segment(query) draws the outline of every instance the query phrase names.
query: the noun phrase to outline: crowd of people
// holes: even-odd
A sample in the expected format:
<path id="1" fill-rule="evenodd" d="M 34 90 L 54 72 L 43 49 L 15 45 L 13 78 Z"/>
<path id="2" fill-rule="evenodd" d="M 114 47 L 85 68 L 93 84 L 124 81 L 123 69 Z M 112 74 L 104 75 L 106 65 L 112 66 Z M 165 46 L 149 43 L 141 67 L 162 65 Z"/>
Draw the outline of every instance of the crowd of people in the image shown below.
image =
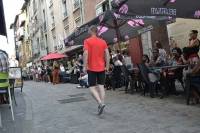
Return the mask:
<path id="1" fill-rule="evenodd" d="M 175 84 L 175 80 L 178 79 L 183 86 L 187 73 L 191 72 L 193 68 L 199 60 L 198 51 L 199 53 L 200 42 L 197 37 L 199 31 L 192 30 L 189 37 L 189 45 L 182 49 L 178 47 L 178 45 L 174 42 L 170 46 L 170 52 L 167 52 L 163 47 L 160 41 L 155 41 L 152 51 L 151 50 L 152 55 L 150 58 L 149 55 L 144 54 L 142 58 L 142 62 L 147 68 L 167 66 L 173 66 L 189 64 L 189 67 L 185 68 L 184 67 L 178 68 L 174 68 L 158 70 L 148 69 L 148 77 L 151 82 L 160 82 L 164 85 L 165 89 L 164 90 L 163 95 L 173 94 L 177 94 Z M 79 82 L 79 86 L 77 88 L 89 87 L 88 80 L 88 75 L 87 71 L 84 71 L 83 55 L 79 55 L 76 59 L 72 59 L 72 60 L 65 63 L 61 63 L 55 60 L 52 65 L 38 66 L 33 66 L 29 71 L 23 72 L 24 77 L 31 77 L 35 81 L 44 81 L 49 83 L 58 84 L 59 82 L 63 82 L 63 77 L 66 75 L 76 75 L 75 79 Z M 125 66 L 128 70 L 137 67 L 137 64 L 133 64 L 131 57 L 127 50 L 118 50 L 114 51 L 109 49 L 110 57 L 110 63 L 109 68 L 106 72 L 106 78 L 105 85 L 107 89 L 111 89 L 119 88 L 125 84 L 123 84 L 121 66 Z M 197 96 L 198 91 L 194 90 L 194 95 Z M 153 93 L 150 95 L 153 97 Z M 200 97 L 197 98 L 200 99 Z"/>
<path id="2" fill-rule="evenodd" d="M 147 77 L 150 82 L 157 85 L 159 84 L 161 89 L 161 97 L 171 94 L 178 95 L 175 84 L 175 80 L 178 80 L 182 85 L 185 90 L 187 81 L 188 75 L 199 75 L 190 77 L 191 83 L 196 84 L 200 84 L 200 59 L 198 54 L 200 47 L 200 41 L 198 38 L 198 31 L 193 29 L 189 35 L 189 44 L 182 49 L 174 42 L 170 46 L 170 50 L 167 52 L 163 47 L 161 41 L 155 41 L 152 51 L 151 50 L 152 55 L 151 56 L 144 54 L 140 64 L 134 64 L 130 55 L 127 49 L 123 50 L 110 50 L 105 41 L 101 39 L 96 36 L 97 32 L 96 27 L 91 27 L 89 31 L 92 36 L 84 41 L 84 51 L 83 55 L 80 54 L 76 59 L 72 59 L 65 62 L 63 61 L 55 60 L 49 65 L 39 65 L 33 64 L 33 66 L 28 69 L 22 70 L 22 76 L 24 80 L 31 79 L 37 82 L 44 82 L 51 83 L 54 85 L 58 84 L 61 82 L 72 82 L 76 81 L 80 84 L 76 88 L 90 88 L 90 90 L 95 99 L 99 103 L 98 110 L 99 114 L 101 114 L 105 106 L 104 101 L 105 94 L 104 87 L 108 89 L 113 89 L 119 88 L 125 85 L 126 79 L 124 78 L 126 74 L 124 74 L 122 67 L 129 71 L 130 70 L 138 70 L 138 74 L 142 75 L 141 73 L 142 71 L 139 65 L 141 64 L 146 67 Z M 15 67 L 19 64 L 13 56 L 9 62 L 7 52 L 0 50 L 0 72 L 8 72 L 10 63 L 11 67 Z M 197 103 L 200 102 L 200 89 L 195 87 L 191 89 L 193 96 L 193 101 Z M 154 98 L 155 90 L 149 90 L 150 96 Z M 3 103 L 5 100 L 5 96 L 0 98 L 0 103 Z M 165 70 L 164 66 L 171 66 Z M 149 89 L 151 87 L 147 86 Z"/>
<path id="3" fill-rule="evenodd" d="M 63 80 L 63 76 L 65 76 L 67 74 L 71 74 L 79 76 L 82 72 L 83 62 L 82 55 L 78 55 L 80 56 L 76 59 L 73 59 L 64 64 L 62 61 L 58 61 L 56 60 L 52 62 L 54 63 L 48 63 L 52 65 L 40 65 L 36 66 L 35 64 L 31 67 L 27 69 L 23 70 L 22 75 L 24 79 L 24 80 L 31 79 L 34 81 L 39 82 L 45 82 L 55 84 L 53 85 L 60 83 L 60 82 L 64 82 Z"/>

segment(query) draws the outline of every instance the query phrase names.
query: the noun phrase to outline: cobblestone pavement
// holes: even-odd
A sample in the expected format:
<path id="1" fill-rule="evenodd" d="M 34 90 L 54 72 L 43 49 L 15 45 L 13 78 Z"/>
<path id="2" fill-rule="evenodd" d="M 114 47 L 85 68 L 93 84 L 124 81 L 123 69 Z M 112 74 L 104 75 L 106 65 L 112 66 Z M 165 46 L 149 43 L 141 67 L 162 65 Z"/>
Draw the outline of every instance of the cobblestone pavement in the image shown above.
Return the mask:
<path id="1" fill-rule="evenodd" d="M 177 96 L 163 99 L 144 97 L 137 94 L 132 95 L 123 93 L 125 91 L 107 91 L 107 106 L 105 112 L 101 117 L 97 116 L 97 105 L 90 95 L 87 89 L 77 89 L 76 85 L 66 84 L 60 84 L 55 86 L 47 83 L 37 83 L 30 81 L 26 82 L 22 93 L 16 88 L 16 94 L 18 106 L 14 106 L 16 120 L 12 123 L 9 108 L 0 105 L 0 109 L 2 116 L 2 128 L 0 128 L 0 133 L 200 133 L 200 106 L 187 106 L 183 97 Z"/>

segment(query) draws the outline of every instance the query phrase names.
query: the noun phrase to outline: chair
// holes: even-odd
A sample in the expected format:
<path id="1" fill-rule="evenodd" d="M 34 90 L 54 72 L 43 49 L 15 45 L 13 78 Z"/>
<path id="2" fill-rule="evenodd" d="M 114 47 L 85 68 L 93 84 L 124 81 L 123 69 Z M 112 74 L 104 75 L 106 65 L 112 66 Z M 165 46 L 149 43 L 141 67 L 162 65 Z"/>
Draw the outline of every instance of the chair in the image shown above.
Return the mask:
<path id="1" fill-rule="evenodd" d="M 8 80 L 9 74 L 8 73 L 4 73 L 0 72 L 0 94 L 8 94 L 9 98 L 9 105 L 11 109 L 12 119 L 14 122 L 14 115 L 12 103 L 11 92 L 10 88 L 9 79 Z"/>
<path id="2" fill-rule="evenodd" d="M 121 70 L 121 66 L 114 66 L 114 68 L 112 72 L 112 82 L 111 80 L 112 84 L 112 89 L 115 90 L 116 88 L 120 88 L 122 86 L 121 82 L 122 84 L 121 80 L 122 82 L 121 73 L 122 73 Z"/>
<path id="3" fill-rule="evenodd" d="M 150 95 L 153 99 L 155 91 L 157 83 L 158 82 L 150 82 L 149 78 L 148 77 L 149 70 L 146 66 L 145 64 L 139 64 L 138 66 L 140 73 L 142 79 L 141 79 L 144 84 L 143 85 L 143 93 L 144 97 L 146 93 L 148 90 L 150 93 Z"/>
<path id="4" fill-rule="evenodd" d="M 123 74 L 125 81 L 125 93 L 129 92 L 128 91 L 129 84 L 130 84 L 131 92 L 132 94 L 134 91 L 134 83 L 135 85 L 133 78 L 133 77 L 125 65 L 123 65 L 122 67 L 121 65 L 121 70 Z"/>

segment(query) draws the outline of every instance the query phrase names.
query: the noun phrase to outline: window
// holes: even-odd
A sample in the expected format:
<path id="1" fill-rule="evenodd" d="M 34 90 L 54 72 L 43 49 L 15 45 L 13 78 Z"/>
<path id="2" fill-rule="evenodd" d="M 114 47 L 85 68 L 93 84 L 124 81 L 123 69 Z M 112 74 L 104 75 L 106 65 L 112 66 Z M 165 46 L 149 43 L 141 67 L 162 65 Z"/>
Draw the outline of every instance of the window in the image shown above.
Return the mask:
<path id="1" fill-rule="evenodd" d="M 33 0 L 33 12 L 35 13 L 37 9 L 36 8 L 36 2 L 37 1 Z"/>
<path id="2" fill-rule="evenodd" d="M 80 26 L 81 26 L 81 18 L 79 17 L 75 20 L 76 28 Z"/>
<path id="3" fill-rule="evenodd" d="M 69 25 L 67 25 L 64 29 L 64 37 L 66 38 L 69 34 Z"/>
<path id="4" fill-rule="evenodd" d="M 43 28 L 45 29 L 43 29 L 46 33 L 46 19 L 45 14 L 45 10 L 43 10 L 43 17 L 44 23 L 43 21 L 44 25 L 43 23 L 44 27 Z"/>
<path id="5" fill-rule="evenodd" d="M 43 8 L 43 18 L 44 22 L 46 19 L 45 14 L 45 10 Z"/>
<path id="6" fill-rule="evenodd" d="M 55 26 L 55 23 L 54 14 L 52 11 L 51 13 L 52 24 L 52 28 L 56 27 Z"/>
<path id="7" fill-rule="evenodd" d="M 50 0 L 49 4 L 50 2 L 50 8 L 53 4 L 53 0 Z"/>
<path id="8" fill-rule="evenodd" d="M 74 9 L 76 9 L 80 7 L 80 0 L 74 0 Z"/>
<path id="9" fill-rule="evenodd" d="M 107 10 L 109 10 L 109 0 L 106 0 L 96 6 L 96 14 L 97 16 L 101 14 Z"/>
<path id="10" fill-rule="evenodd" d="M 62 4 L 63 14 L 64 18 L 68 16 L 67 8 L 66 1 L 67 0 L 62 0 Z"/>
<path id="11" fill-rule="evenodd" d="M 54 50 L 57 50 L 57 46 L 56 37 L 55 28 L 53 31 L 52 29 L 52 34 L 53 42 Z"/>
<path id="12" fill-rule="evenodd" d="M 40 42 L 38 37 L 37 40 L 36 49 L 39 49 Z"/>

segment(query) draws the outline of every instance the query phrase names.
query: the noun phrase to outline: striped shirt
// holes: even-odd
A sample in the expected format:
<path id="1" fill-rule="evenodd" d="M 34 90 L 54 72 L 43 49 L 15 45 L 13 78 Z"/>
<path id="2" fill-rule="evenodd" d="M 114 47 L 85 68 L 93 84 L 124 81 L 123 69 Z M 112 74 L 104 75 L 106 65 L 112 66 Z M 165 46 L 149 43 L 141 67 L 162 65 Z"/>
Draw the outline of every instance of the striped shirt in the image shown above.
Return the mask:
<path id="1" fill-rule="evenodd" d="M 0 72 L 8 72 L 9 69 L 8 56 L 6 52 L 2 50 L 0 50 Z"/>

